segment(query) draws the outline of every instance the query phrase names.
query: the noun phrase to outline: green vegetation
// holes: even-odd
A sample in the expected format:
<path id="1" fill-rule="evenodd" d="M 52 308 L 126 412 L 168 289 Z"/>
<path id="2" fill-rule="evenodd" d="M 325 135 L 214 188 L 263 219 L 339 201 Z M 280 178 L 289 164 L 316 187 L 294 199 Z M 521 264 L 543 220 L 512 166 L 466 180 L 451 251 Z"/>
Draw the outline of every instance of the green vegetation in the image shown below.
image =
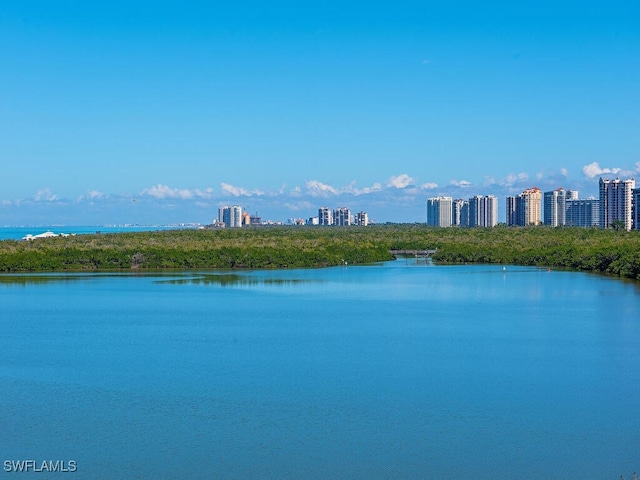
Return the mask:
<path id="1" fill-rule="evenodd" d="M 433 228 L 417 224 L 413 225 L 383 225 L 364 227 L 272 227 L 215 230 L 187 230 L 87 235 L 38 239 L 33 241 L 0 241 L 0 272 L 140 269 L 195 268 L 231 268 L 240 269 L 318 267 L 347 264 L 361 264 L 391 260 L 391 249 L 438 249 L 433 261 L 447 263 L 491 263 L 548 266 L 606 273 L 640 280 L 640 235 L 636 232 L 594 229 L 530 227 L 518 228 L 502 226 L 490 229 Z"/>

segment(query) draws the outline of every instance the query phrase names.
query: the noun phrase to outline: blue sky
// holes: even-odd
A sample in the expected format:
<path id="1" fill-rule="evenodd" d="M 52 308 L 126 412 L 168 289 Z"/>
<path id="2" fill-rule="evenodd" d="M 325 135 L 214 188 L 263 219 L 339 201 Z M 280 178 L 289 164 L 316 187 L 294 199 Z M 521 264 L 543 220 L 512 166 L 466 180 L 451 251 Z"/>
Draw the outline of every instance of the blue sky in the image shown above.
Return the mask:
<path id="1" fill-rule="evenodd" d="M 194 2 L 160 1 L 0 1 L 0 225 L 210 222 L 221 204 L 237 204 L 273 220 L 313 216 L 321 205 L 365 210 L 377 221 L 424 221 L 426 198 L 442 194 L 463 198 L 483 193 L 503 197 L 533 186 L 548 190 L 560 187 L 578 189 L 581 197 L 597 194 L 598 176 L 640 177 L 640 4 L 633 1 L 446 2 L 328 1 L 314 3 L 277 1 Z"/>

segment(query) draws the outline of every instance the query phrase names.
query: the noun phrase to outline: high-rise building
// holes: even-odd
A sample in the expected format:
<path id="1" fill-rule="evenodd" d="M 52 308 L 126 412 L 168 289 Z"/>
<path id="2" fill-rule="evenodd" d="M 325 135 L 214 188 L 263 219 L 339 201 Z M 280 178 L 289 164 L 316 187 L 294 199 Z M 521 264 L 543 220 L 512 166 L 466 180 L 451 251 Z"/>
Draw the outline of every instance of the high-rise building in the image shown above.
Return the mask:
<path id="1" fill-rule="evenodd" d="M 633 200 L 632 191 L 635 187 L 635 179 L 630 179 L 622 181 L 618 178 L 611 180 L 600 178 L 599 183 L 599 224 L 601 228 L 608 228 L 618 222 L 622 222 L 626 230 L 631 230 L 633 227 Z"/>
<path id="2" fill-rule="evenodd" d="M 442 227 L 448 227 L 452 225 L 452 197 L 440 196 L 438 197 L 433 197 L 428 199 L 427 204 L 427 225 Z"/>
<path id="3" fill-rule="evenodd" d="M 519 196 L 522 200 L 523 218 L 523 225 L 537 225 L 541 224 L 542 217 L 541 212 L 542 194 L 539 188 L 535 187 L 526 190 Z"/>
<path id="4" fill-rule="evenodd" d="M 469 223 L 468 220 L 469 207 L 468 202 L 462 199 L 456 199 L 452 201 L 452 225 L 457 226 L 468 226 Z"/>
<path id="5" fill-rule="evenodd" d="M 541 205 L 542 195 L 539 188 L 534 187 L 524 191 L 519 195 L 506 197 L 506 221 L 507 225 L 517 225 L 522 226 L 533 225 L 537 225 L 541 223 Z"/>
<path id="6" fill-rule="evenodd" d="M 356 213 L 355 220 L 355 224 L 359 226 L 367 226 L 369 222 L 368 216 L 367 212 L 363 211 Z"/>
<path id="7" fill-rule="evenodd" d="M 579 198 L 578 193 L 580 193 L 576 190 L 569 189 L 568 191 L 567 189 L 566 198 L 568 200 L 578 200 Z"/>
<path id="8" fill-rule="evenodd" d="M 599 200 L 595 199 L 567 199 L 566 204 L 566 226 L 583 227 L 590 227 L 599 226 Z"/>
<path id="9" fill-rule="evenodd" d="M 321 225 L 327 226 L 329 225 L 333 225 L 333 218 L 332 211 L 327 207 L 321 207 L 318 212 L 318 224 Z"/>
<path id="10" fill-rule="evenodd" d="M 351 210 L 345 207 L 340 207 L 333 210 L 333 224 L 340 226 L 346 226 L 351 225 Z"/>
<path id="11" fill-rule="evenodd" d="M 219 209 L 219 222 L 224 224 L 224 225 L 229 228 L 242 227 L 242 208 L 239 206 L 224 206 Z"/>
<path id="12" fill-rule="evenodd" d="M 566 225 L 566 206 L 567 192 L 561 188 L 544 193 L 544 199 L 543 203 L 544 207 L 544 224 L 554 227 Z"/>
<path id="13" fill-rule="evenodd" d="M 518 225 L 517 208 L 517 201 L 518 197 L 514 196 L 506 196 L 506 225 L 511 226 Z"/>
<path id="14" fill-rule="evenodd" d="M 496 197 L 491 195 L 487 196 L 483 196 L 477 195 L 477 196 L 470 198 L 468 202 L 468 225 L 471 227 L 492 227 L 497 225 L 498 221 L 498 201 Z"/>
<path id="15" fill-rule="evenodd" d="M 633 228 L 640 231 L 640 188 L 635 188 L 632 190 L 633 208 Z"/>

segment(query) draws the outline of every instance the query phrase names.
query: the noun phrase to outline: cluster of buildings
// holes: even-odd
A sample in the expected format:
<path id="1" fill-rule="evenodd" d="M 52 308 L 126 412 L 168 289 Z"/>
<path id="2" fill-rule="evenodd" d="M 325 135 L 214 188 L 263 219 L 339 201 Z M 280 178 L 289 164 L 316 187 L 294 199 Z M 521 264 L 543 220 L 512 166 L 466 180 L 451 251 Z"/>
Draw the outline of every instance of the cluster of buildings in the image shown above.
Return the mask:
<path id="1" fill-rule="evenodd" d="M 506 197 L 506 224 L 523 226 L 544 224 L 554 226 L 598 227 L 602 228 L 617 227 L 629 230 L 636 229 L 640 230 L 640 188 L 635 188 L 635 179 L 622 180 L 618 178 L 611 180 L 601 178 L 599 182 L 599 198 L 579 199 L 577 191 L 560 188 L 544 193 L 537 187 L 530 188 L 518 195 Z M 490 196 L 477 196 L 464 200 L 444 196 L 429 198 L 427 202 L 427 225 L 446 227 L 450 226 L 491 227 L 498 224 L 498 201 L 496 197 Z"/>
<path id="2" fill-rule="evenodd" d="M 217 227 L 238 228 L 243 226 L 256 225 L 260 225 L 262 222 L 260 217 L 252 216 L 247 212 L 243 211 L 242 207 L 236 205 L 234 206 L 224 206 L 219 208 L 218 218 L 213 220 L 213 226 Z"/>
<path id="3" fill-rule="evenodd" d="M 354 225 L 363 226 L 367 226 L 369 221 L 367 212 L 362 211 L 352 215 L 351 210 L 346 207 L 340 207 L 332 210 L 327 207 L 321 207 L 318 211 L 318 217 L 313 217 L 309 219 L 309 223 L 311 224 L 327 226 L 333 225 L 342 226 Z"/>
<path id="4" fill-rule="evenodd" d="M 296 219 L 289 219 L 289 224 L 298 225 L 316 225 L 331 226 L 329 225 L 344 226 L 353 225 L 366 226 L 370 223 L 367 212 L 362 211 L 353 215 L 350 209 L 345 207 L 340 207 L 332 210 L 327 207 L 319 208 L 317 217 L 312 217 L 307 220 L 298 218 Z M 251 215 L 245 211 L 239 206 L 224 206 L 219 208 L 218 218 L 213 220 L 213 227 L 239 228 L 245 226 L 266 224 L 257 215 Z M 272 224 L 275 222 L 266 222 Z"/>
<path id="5" fill-rule="evenodd" d="M 487 196 L 482 196 L 478 195 L 466 200 L 443 196 L 429 198 L 427 202 L 427 225 L 442 227 L 455 226 L 482 227 L 492 227 L 498 224 L 498 201 L 497 197 L 491 195 Z"/>

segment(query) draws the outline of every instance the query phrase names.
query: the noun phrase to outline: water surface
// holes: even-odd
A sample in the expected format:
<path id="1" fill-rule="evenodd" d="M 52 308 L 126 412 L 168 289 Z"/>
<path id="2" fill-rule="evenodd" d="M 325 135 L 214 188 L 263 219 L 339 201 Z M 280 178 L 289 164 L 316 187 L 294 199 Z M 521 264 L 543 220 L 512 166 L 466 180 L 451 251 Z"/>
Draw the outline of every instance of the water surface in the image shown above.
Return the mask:
<path id="1" fill-rule="evenodd" d="M 73 478 L 386 478 L 547 478 L 620 478 L 640 469 L 640 322 L 640 290 L 637 284 L 589 274 L 500 266 L 432 266 L 401 260 L 376 266 L 261 272 L 172 272 L 168 274 L 132 274 L 6 275 L 0 277 L 0 438 L 3 460 L 76 460 L 78 468 Z"/>

